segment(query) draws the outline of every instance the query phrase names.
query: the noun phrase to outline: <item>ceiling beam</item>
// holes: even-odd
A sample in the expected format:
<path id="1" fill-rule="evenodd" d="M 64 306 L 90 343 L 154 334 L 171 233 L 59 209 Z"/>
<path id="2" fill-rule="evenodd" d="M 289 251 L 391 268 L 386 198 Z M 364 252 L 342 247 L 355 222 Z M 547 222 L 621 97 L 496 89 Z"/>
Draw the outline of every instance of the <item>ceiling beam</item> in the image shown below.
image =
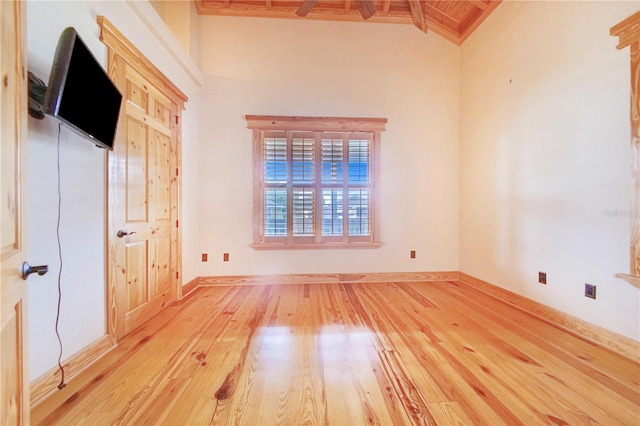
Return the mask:
<path id="1" fill-rule="evenodd" d="M 372 0 L 356 0 L 355 5 L 364 20 L 370 19 L 376 12 L 376 8 Z"/>
<path id="2" fill-rule="evenodd" d="M 384 16 L 388 16 L 390 7 L 391 0 L 383 0 L 382 7 L 382 15 Z"/>
<path id="3" fill-rule="evenodd" d="M 304 0 L 302 4 L 300 6 L 295 12 L 297 16 L 304 17 L 308 15 L 313 7 L 314 7 L 318 0 Z"/>
<path id="4" fill-rule="evenodd" d="M 347 0 L 345 1 L 344 12 L 345 14 L 349 14 L 351 11 L 351 0 Z"/>
<path id="5" fill-rule="evenodd" d="M 415 26 L 423 32 L 427 34 L 427 25 L 425 13 L 420 0 L 408 0 L 409 5 L 413 22 Z"/>

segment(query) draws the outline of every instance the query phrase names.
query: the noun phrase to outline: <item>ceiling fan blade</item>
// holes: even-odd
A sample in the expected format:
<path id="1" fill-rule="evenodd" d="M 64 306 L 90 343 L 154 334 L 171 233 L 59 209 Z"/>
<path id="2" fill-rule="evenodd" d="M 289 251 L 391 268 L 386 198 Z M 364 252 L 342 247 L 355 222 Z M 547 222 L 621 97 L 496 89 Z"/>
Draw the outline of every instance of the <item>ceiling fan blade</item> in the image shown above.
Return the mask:
<path id="1" fill-rule="evenodd" d="M 297 16 L 304 17 L 308 15 L 313 7 L 314 7 L 318 0 L 304 0 L 302 4 L 300 6 L 295 12 Z"/>
<path id="2" fill-rule="evenodd" d="M 355 1 L 355 5 L 364 20 L 367 20 L 373 16 L 376 12 L 376 8 L 372 0 L 359 0 Z"/>

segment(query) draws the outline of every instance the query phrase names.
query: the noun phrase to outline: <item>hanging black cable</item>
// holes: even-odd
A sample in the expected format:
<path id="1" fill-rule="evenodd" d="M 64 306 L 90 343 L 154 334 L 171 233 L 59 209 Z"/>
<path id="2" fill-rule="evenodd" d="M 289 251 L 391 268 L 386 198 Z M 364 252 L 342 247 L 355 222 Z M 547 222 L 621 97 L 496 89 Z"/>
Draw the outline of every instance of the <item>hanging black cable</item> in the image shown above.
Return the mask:
<path id="1" fill-rule="evenodd" d="M 61 374 L 61 380 L 58 389 L 62 389 L 66 387 L 65 378 L 65 371 L 61 362 L 63 353 L 63 345 L 59 330 L 59 323 L 62 297 L 61 284 L 62 271 L 63 267 L 62 249 L 60 237 L 61 207 L 62 198 L 61 193 L 60 148 L 61 125 L 59 122 L 58 127 L 57 152 L 57 187 L 58 197 L 57 220 L 57 224 L 56 229 L 58 249 L 59 261 L 59 269 L 57 282 L 58 294 L 57 309 L 55 325 L 55 331 L 59 344 L 58 366 Z"/>

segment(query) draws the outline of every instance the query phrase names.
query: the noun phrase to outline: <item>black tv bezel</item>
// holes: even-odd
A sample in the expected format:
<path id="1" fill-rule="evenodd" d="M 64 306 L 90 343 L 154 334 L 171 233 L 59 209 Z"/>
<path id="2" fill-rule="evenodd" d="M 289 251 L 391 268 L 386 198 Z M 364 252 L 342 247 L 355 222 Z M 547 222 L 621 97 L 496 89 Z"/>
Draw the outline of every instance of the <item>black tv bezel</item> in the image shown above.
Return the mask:
<path id="1" fill-rule="evenodd" d="M 43 105 L 43 112 L 59 120 L 76 133 L 88 139 L 97 146 L 112 151 L 116 136 L 123 96 L 120 91 L 114 83 L 78 33 L 73 27 L 67 27 L 61 34 L 56 49 Z M 111 85 L 108 87 L 120 96 L 120 101 L 118 105 L 116 118 L 113 124 L 113 137 L 109 140 L 102 140 L 88 130 L 69 120 L 60 114 L 60 110 L 68 78 L 69 71 L 76 43 L 80 43 L 90 56 L 96 68 L 100 70 L 104 76 L 106 81 Z"/>

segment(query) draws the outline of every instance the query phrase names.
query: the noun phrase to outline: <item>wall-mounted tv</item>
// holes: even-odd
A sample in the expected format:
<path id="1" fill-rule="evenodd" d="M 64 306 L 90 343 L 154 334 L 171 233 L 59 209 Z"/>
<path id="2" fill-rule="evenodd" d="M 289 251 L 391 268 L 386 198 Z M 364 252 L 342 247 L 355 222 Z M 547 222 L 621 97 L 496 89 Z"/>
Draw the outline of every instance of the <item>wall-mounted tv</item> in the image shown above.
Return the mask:
<path id="1" fill-rule="evenodd" d="M 46 114 L 56 117 L 73 130 L 87 138 L 100 147 L 112 150 L 120 108 L 122 101 L 122 95 L 82 40 L 74 28 L 68 27 L 62 33 L 59 39 L 54 58 L 48 85 L 46 90 L 43 108 Z"/>

